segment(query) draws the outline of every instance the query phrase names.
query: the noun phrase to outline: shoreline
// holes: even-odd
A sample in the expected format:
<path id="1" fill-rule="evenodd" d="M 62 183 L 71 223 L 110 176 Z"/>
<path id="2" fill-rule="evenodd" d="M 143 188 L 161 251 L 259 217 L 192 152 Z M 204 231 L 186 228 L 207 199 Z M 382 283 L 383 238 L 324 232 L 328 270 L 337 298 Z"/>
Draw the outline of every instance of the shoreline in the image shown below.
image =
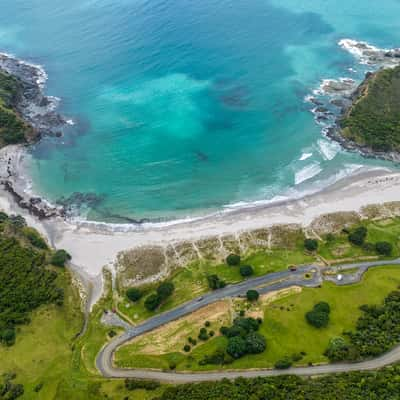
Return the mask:
<path id="1" fill-rule="evenodd" d="M 365 170 L 354 175 L 346 177 L 317 193 L 306 196 L 300 199 L 285 200 L 277 203 L 243 208 L 213 215 L 188 222 L 183 221 L 163 226 L 143 225 L 138 229 L 123 232 L 113 231 L 88 223 L 73 224 L 58 216 L 41 220 L 16 204 L 11 194 L 0 188 L 0 208 L 6 212 L 20 214 L 26 218 L 27 222 L 45 236 L 52 246 L 65 249 L 72 255 L 73 271 L 83 282 L 86 288 L 92 287 L 91 306 L 102 296 L 103 281 L 102 274 L 103 268 L 109 269 L 115 277 L 117 256 L 122 252 L 145 246 L 160 246 L 165 247 L 172 243 L 231 235 L 237 236 L 241 233 L 277 225 L 298 224 L 305 228 L 311 225 L 314 220 L 323 215 L 339 212 L 360 211 L 364 206 L 400 201 L 400 173 L 383 169 Z"/>
<path id="2" fill-rule="evenodd" d="M 203 216 L 195 216 L 191 218 L 161 222 L 147 222 L 127 224 L 113 224 L 97 222 L 68 220 L 65 207 L 53 205 L 30 192 L 30 182 L 24 174 L 24 158 L 28 152 L 25 145 L 12 145 L 0 149 L 0 208 L 6 212 L 20 214 L 26 218 L 27 222 L 45 236 L 53 248 L 65 248 L 72 256 L 71 269 L 83 283 L 88 292 L 92 293 L 90 303 L 94 304 L 102 295 L 103 282 L 102 275 L 103 268 L 109 269 L 115 278 L 117 267 L 117 258 L 120 253 L 137 247 L 157 245 L 166 248 L 168 244 L 228 235 L 237 236 L 241 233 L 276 225 L 297 224 L 306 228 L 317 218 L 325 214 L 348 211 L 360 212 L 361 208 L 369 205 L 400 201 L 400 172 L 393 171 L 388 168 L 372 168 L 364 167 L 314 193 L 304 193 L 301 197 L 270 202 L 258 202 L 246 204 L 238 208 L 229 208 Z M 56 113 L 58 101 L 43 94 L 43 89 L 47 76 L 42 68 L 0 53 L 0 70 L 8 61 L 7 68 L 26 79 L 34 94 L 21 105 L 20 113 L 41 133 L 50 135 L 59 133 L 53 130 L 69 123 L 65 118 Z M 357 55 L 363 63 L 366 59 L 375 61 L 368 64 L 376 68 L 384 61 L 399 62 L 396 56 L 387 50 L 374 48 L 363 42 L 344 40 L 339 43 L 346 51 L 353 51 L 345 46 L 352 46 L 361 53 Z M 343 80 L 338 83 L 332 79 L 335 95 L 346 93 L 354 82 Z"/>

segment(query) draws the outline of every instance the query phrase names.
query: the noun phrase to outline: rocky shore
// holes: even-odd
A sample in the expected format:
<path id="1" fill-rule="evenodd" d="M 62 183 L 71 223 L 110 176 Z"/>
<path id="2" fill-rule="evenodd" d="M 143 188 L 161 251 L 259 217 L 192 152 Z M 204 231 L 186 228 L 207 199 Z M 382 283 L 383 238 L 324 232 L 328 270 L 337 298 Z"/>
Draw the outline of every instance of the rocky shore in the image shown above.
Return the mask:
<path id="1" fill-rule="evenodd" d="M 359 42 L 348 39 L 344 39 L 338 43 L 344 49 L 352 54 L 359 59 L 360 63 L 368 67 L 368 69 L 372 68 L 374 72 L 367 71 L 361 84 L 357 85 L 356 81 L 351 78 L 329 79 L 324 80 L 318 89 L 314 91 L 313 96 L 308 96 L 306 100 L 313 105 L 312 114 L 313 112 L 315 120 L 322 128 L 322 133 L 328 138 L 337 142 L 347 151 L 356 152 L 367 158 L 372 158 L 385 160 L 400 163 L 400 153 L 393 151 L 378 151 L 366 145 L 362 145 L 343 136 L 341 122 L 345 116 L 347 116 L 355 103 L 364 95 L 370 82 L 380 70 L 387 68 L 393 68 L 400 65 L 400 48 L 392 49 L 380 49 L 370 45 L 365 42 Z"/>
<path id="2" fill-rule="evenodd" d="M 40 67 L 20 60 L 10 55 L 0 53 L 0 71 L 8 73 L 18 79 L 21 84 L 22 91 L 19 95 L 15 105 L 15 110 L 22 118 L 35 132 L 35 140 L 39 140 L 44 136 L 62 136 L 64 127 L 70 122 L 56 111 L 60 100 L 55 97 L 44 95 L 44 88 L 47 76 L 44 70 Z M 0 150 L 0 183 L 7 192 L 11 194 L 13 198 L 20 207 L 26 209 L 41 220 L 59 216 L 65 217 L 65 210 L 61 207 L 55 207 L 39 197 L 32 197 L 26 190 L 26 183 L 20 173 L 20 166 L 24 150 L 22 145 L 8 146 Z"/>

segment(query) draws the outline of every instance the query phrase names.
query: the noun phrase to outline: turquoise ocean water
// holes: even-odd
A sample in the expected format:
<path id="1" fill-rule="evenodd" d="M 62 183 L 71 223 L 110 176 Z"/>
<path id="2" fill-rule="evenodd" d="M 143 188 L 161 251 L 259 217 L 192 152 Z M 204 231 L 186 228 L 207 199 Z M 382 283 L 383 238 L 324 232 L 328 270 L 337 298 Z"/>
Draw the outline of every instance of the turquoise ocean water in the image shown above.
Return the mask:
<path id="1" fill-rule="evenodd" d="M 323 79 L 347 76 L 361 80 L 362 74 L 355 59 L 336 44 L 343 38 L 363 40 L 380 47 L 400 47 L 400 1 L 320 0 L 170 0 L 2 0 L 0 18 L 0 50 L 44 66 L 49 76 L 47 93 L 62 98 L 61 111 L 76 122 L 61 139 L 45 139 L 33 149 L 29 169 L 34 191 L 54 201 L 75 192 L 99 194 L 103 200 L 86 214 L 89 219 L 120 222 L 116 215 L 138 218 L 175 218 L 222 209 L 226 206 L 293 196 L 308 190 L 321 188 L 362 165 L 383 165 L 381 163 L 343 152 L 323 138 L 304 99 Z M 350 67 L 360 72 L 349 72 Z"/>

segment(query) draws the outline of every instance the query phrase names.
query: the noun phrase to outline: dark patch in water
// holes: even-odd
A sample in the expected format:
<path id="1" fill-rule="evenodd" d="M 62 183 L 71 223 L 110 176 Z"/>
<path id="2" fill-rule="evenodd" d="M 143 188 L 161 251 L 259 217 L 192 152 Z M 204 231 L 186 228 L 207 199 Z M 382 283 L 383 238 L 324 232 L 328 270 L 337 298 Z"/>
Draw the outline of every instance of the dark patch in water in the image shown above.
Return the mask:
<path id="1" fill-rule="evenodd" d="M 207 155 L 204 153 L 200 151 L 195 151 L 196 158 L 200 161 L 204 161 L 202 162 L 208 161 L 208 155 Z"/>

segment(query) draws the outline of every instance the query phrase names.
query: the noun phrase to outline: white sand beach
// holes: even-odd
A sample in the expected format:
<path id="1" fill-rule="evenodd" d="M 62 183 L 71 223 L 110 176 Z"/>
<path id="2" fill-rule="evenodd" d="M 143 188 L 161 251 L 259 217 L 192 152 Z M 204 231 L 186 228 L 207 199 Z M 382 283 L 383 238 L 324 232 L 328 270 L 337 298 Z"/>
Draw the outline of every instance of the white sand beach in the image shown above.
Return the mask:
<path id="1" fill-rule="evenodd" d="M 192 240 L 215 235 L 234 234 L 249 230 L 280 224 L 295 223 L 307 226 L 317 217 L 324 214 L 342 211 L 358 211 L 362 206 L 400 200 L 400 172 L 391 172 L 387 169 L 377 169 L 373 170 L 360 170 L 357 174 L 344 179 L 316 194 L 299 199 L 263 206 L 236 210 L 228 213 L 222 213 L 191 222 L 182 222 L 166 226 L 144 225 L 125 232 L 108 229 L 106 225 L 85 223 L 76 224 L 68 223 L 59 217 L 41 221 L 16 205 L 11 195 L 2 189 L 0 193 L 0 209 L 10 213 L 20 213 L 26 218 L 28 223 L 45 235 L 53 246 L 66 249 L 72 256 L 74 267 L 77 271 L 95 284 L 95 298 L 100 295 L 101 272 L 105 266 L 113 270 L 113 265 L 119 252 L 143 245 L 164 245 L 185 240 Z M 7 160 L 12 157 L 11 167 L 13 174 L 12 180 L 16 188 L 21 181 L 17 171 L 23 150 L 17 147 L 9 147 L 0 151 L 1 172 L 4 179 L 4 171 L 10 164 Z"/>

